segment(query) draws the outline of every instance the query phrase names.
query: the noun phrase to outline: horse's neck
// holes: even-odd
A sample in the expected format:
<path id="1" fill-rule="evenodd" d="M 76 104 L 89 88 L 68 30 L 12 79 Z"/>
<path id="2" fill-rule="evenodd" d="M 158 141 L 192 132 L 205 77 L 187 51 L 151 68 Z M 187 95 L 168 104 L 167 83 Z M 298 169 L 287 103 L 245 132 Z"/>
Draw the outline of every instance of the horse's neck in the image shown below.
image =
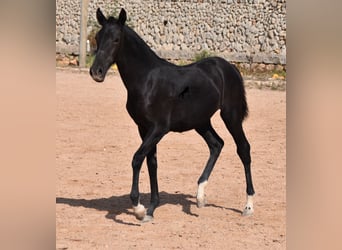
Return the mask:
<path id="1" fill-rule="evenodd" d="M 148 46 L 134 31 L 125 28 L 124 33 L 124 39 L 122 43 L 117 62 L 118 68 L 122 79 L 125 85 L 128 90 L 138 88 L 142 83 L 143 79 L 152 69 L 161 65 L 167 62 L 157 56 Z"/>

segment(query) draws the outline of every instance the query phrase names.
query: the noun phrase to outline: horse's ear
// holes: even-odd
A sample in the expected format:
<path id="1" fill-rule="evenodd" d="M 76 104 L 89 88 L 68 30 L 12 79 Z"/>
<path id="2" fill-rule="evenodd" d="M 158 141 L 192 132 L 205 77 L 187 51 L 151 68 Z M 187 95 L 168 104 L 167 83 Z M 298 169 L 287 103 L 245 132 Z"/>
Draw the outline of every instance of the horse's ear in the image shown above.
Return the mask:
<path id="1" fill-rule="evenodd" d="M 122 8 L 119 15 L 118 23 L 122 25 L 122 26 L 124 25 L 127 18 L 126 13 L 126 11 Z"/>
<path id="2" fill-rule="evenodd" d="M 102 26 L 104 25 L 106 21 L 106 17 L 105 17 L 100 9 L 101 8 L 98 8 L 96 14 L 97 19 L 100 25 Z"/>

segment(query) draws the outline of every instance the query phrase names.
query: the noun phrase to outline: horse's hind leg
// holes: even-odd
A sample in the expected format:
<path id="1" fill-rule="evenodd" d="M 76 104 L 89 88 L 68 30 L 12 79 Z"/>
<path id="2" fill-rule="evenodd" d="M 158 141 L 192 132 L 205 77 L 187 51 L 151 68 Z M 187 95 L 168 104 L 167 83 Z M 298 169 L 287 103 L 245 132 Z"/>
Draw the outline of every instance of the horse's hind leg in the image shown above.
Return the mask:
<path id="1" fill-rule="evenodd" d="M 203 172 L 198 181 L 197 202 L 197 207 L 201 207 L 205 206 L 206 201 L 205 200 L 205 186 L 207 185 L 208 179 L 212 171 L 215 164 L 224 144 L 223 140 L 219 137 L 209 122 L 209 124 L 208 125 L 203 127 L 195 130 L 203 137 L 207 144 L 209 148 L 210 152 L 210 156 Z"/>
<path id="2" fill-rule="evenodd" d="M 234 110 L 229 112 L 222 110 L 221 112 L 221 116 L 226 126 L 233 137 L 237 147 L 237 152 L 244 166 L 246 181 L 247 202 L 242 215 L 251 215 L 253 212 L 253 202 L 252 198 L 255 192 L 253 186 L 250 165 L 251 167 L 250 145 L 246 137 L 242 127 L 242 119 L 239 119 L 237 115 Z"/>

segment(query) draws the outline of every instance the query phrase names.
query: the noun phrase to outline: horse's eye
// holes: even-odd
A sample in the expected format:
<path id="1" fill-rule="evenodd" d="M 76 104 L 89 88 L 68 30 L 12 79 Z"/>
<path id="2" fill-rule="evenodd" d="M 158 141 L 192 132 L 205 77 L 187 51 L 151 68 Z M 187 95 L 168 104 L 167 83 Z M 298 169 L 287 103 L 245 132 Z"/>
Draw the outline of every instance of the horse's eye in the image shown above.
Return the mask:
<path id="1" fill-rule="evenodd" d="M 116 38 L 114 41 L 114 43 L 118 43 L 119 42 L 119 38 Z"/>

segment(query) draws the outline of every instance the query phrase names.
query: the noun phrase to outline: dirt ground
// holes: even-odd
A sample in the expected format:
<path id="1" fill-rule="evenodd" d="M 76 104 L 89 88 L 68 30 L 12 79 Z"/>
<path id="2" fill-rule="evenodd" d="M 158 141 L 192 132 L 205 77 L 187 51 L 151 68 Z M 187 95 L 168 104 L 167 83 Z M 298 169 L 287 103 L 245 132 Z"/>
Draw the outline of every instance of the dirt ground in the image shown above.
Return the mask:
<path id="1" fill-rule="evenodd" d="M 159 186 L 161 205 L 156 209 L 153 222 L 141 224 L 133 215 L 129 196 L 132 175 L 131 158 L 141 142 L 136 126 L 126 111 L 126 91 L 118 74 L 107 76 L 105 83 L 95 83 L 87 73 L 56 70 L 56 81 L 57 111 L 56 118 L 56 249 L 286 249 L 286 92 L 247 88 L 247 97 L 250 114 L 244 125 L 245 131 L 251 145 L 252 169 L 255 192 L 254 204 L 255 214 L 250 217 L 242 217 L 241 212 L 245 204 L 245 180 L 243 167 L 236 153 L 235 146 L 218 113 L 214 115 L 212 122 L 217 132 L 225 140 L 225 145 L 210 178 L 206 191 L 208 205 L 200 209 L 196 207 L 197 180 L 200 175 L 209 156 L 207 146 L 201 137 L 193 131 L 182 133 L 168 133 L 158 145 Z M 142 203 L 146 206 L 149 202 L 149 183 L 147 169 L 144 162 L 140 179 L 140 190 L 142 194 Z"/>

